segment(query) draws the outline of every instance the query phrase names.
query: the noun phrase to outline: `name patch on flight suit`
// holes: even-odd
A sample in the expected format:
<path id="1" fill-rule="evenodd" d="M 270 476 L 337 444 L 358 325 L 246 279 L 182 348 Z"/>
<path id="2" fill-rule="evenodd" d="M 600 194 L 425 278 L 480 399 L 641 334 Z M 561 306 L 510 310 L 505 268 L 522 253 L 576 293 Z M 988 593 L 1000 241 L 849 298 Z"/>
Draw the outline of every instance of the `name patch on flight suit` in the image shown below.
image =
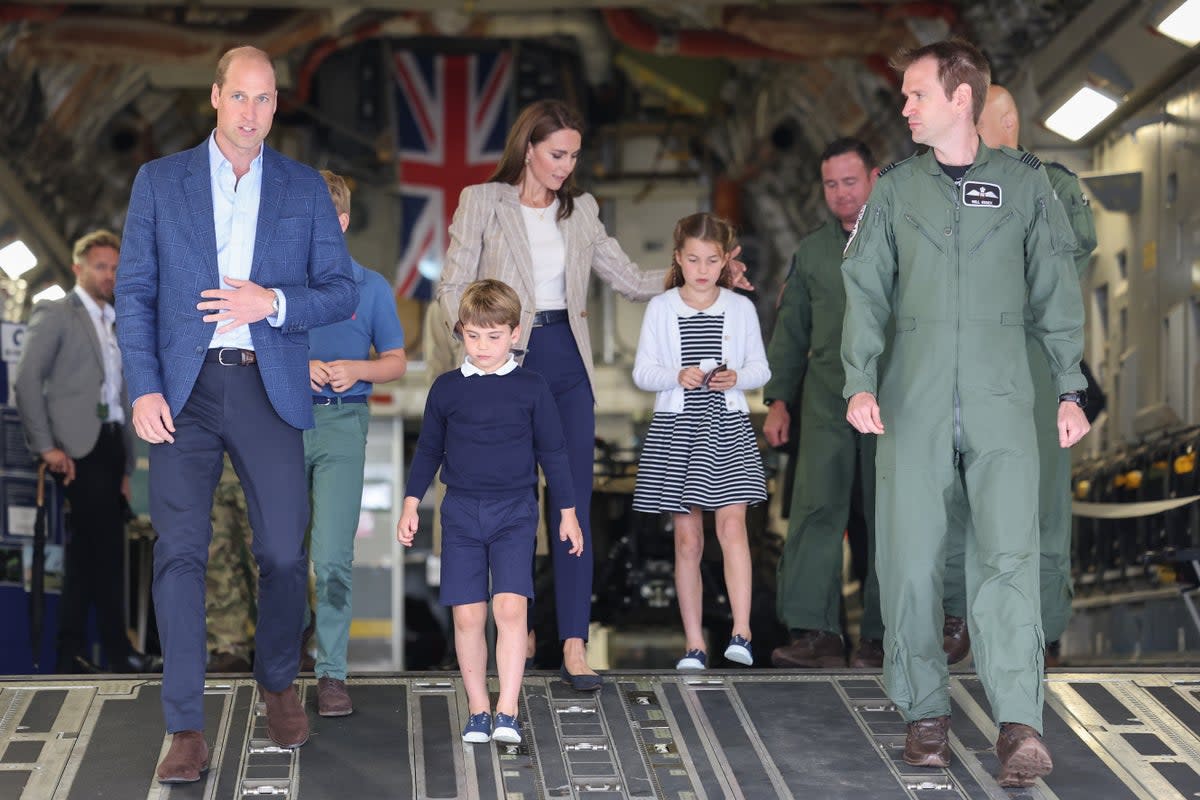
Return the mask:
<path id="1" fill-rule="evenodd" d="M 998 184 L 976 181 L 964 181 L 962 188 L 962 201 L 965 206 L 990 207 L 997 208 L 1002 206 L 1002 190 Z"/>

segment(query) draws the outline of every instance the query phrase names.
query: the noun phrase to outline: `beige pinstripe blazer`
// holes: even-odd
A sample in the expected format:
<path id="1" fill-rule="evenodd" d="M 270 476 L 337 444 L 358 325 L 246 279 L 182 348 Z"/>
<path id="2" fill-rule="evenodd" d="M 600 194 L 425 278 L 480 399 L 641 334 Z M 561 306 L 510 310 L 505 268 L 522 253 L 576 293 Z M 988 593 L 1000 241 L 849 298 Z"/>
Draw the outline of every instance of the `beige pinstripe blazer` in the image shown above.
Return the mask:
<path id="1" fill-rule="evenodd" d="M 521 335 L 517 347 L 525 350 L 531 333 L 535 299 L 533 269 L 527 232 L 521 213 L 517 186 L 492 182 L 465 187 L 449 229 L 450 243 L 437 295 L 450 328 L 458 317 L 458 305 L 468 283 L 485 277 L 504 281 L 515 289 L 522 302 Z M 599 218 L 597 201 L 586 192 L 575 199 L 573 215 L 558 222 L 566 251 L 566 295 L 571 329 L 596 395 L 586 304 L 589 278 L 592 270 L 620 294 L 633 301 L 644 301 L 662 292 L 666 270 L 642 271 L 629 259 L 615 239 L 608 234 Z"/>

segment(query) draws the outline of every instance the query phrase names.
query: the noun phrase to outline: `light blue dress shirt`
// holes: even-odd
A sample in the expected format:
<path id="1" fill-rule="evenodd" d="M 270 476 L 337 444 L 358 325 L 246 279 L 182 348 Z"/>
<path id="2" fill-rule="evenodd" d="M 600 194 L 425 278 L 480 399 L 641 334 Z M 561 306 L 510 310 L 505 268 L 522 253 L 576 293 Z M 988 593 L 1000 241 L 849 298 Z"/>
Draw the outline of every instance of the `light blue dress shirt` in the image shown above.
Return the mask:
<path id="1" fill-rule="evenodd" d="M 227 277 L 245 280 L 249 279 L 254 252 L 261 195 L 263 160 L 261 148 L 258 155 L 251 163 L 249 171 L 239 179 L 235 176 L 232 165 L 215 143 L 215 131 L 209 138 L 210 174 L 218 268 L 221 284 L 218 288 L 231 288 L 223 281 Z M 210 348 L 230 347 L 250 350 L 254 349 L 249 326 L 244 325 L 223 334 L 217 334 L 216 330 L 228 322 L 215 323 Z M 283 325 L 286 313 L 285 297 L 279 289 L 273 289 L 279 301 L 279 313 L 266 319 L 274 328 Z"/>

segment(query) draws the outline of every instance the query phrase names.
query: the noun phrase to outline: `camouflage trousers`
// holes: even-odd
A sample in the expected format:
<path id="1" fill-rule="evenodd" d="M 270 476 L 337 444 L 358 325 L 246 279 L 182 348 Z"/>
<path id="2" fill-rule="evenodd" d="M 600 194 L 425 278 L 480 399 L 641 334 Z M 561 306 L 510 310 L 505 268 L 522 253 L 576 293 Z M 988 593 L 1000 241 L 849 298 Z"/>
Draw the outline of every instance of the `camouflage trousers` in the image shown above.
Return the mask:
<path id="1" fill-rule="evenodd" d="M 226 457 L 225 468 L 215 493 L 211 516 L 213 530 L 206 579 L 206 602 L 207 646 L 210 653 L 227 653 L 251 661 L 252 657 L 257 605 L 258 568 L 252 553 L 252 533 L 243 491 Z"/>

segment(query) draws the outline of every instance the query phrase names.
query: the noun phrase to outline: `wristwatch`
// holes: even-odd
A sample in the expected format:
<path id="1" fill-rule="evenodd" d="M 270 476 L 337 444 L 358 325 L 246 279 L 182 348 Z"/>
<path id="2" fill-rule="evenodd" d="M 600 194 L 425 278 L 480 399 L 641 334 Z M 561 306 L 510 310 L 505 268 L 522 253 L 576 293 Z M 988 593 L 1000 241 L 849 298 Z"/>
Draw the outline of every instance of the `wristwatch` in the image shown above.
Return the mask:
<path id="1" fill-rule="evenodd" d="M 1086 390 L 1076 390 L 1068 392 L 1059 395 L 1059 402 L 1073 402 L 1081 408 L 1086 408 L 1087 396 Z"/>
<path id="2" fill-rule="evenodd" d="M 272 303 L 271 312 L 269 316 L 273 317 L 278 316 L 279 310 L 279 298 L 278 294 L 272 291 L 273 297 Z"/>

